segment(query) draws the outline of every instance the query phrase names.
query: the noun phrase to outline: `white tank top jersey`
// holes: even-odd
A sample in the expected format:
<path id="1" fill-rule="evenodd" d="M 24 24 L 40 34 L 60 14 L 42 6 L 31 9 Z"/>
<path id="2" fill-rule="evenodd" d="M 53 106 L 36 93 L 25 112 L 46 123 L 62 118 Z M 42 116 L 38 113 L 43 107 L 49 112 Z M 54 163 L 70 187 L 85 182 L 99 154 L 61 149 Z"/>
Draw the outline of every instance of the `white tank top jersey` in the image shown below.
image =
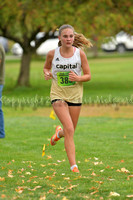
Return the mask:
<path id="1" fill-rule="evenodd" d="M 51 101 L 56 99 L 60 99 L 68 102 L 75 103 L 82 103 L 83 90 L 83 86 L 82 82 L 74 82 L 68 81 L 69 77 L 68 79 L 68 73 L 71 71 L 75 72 L 76 74 L 80 76 L 82 71 L 81 64 L 80 51 L 79 49 L 74 47 L 74 52 L 73 56 L 69 58 L 65 58 L 61 56 L 60 51 L 60 47 L 59 47 L 55 49 L 55 51 L 54 56 L 52 62 L 52 72 L 53 78 L 51 87 L 50 96 Z M 63 75 L 66 74 L 67 74 L 67 75 Z"/>
<path id="2" fill-rule="evenodd" d="M 73 71 L 74 72 L 78 75 L 80 76 L 81 74 L 81 65 L 80 50 L 78 48 L 74 47 L 74 51 L 75 49 L 73 56 L 69 58 L 65 58 L 61 56 L 60 51 L 60 47 L 59 47 L 55 49 L 55 52 L 54 57 L 52 63 L 52 74 L 55 80 L 56 79 L 57 81 L 57 72 Z"/>

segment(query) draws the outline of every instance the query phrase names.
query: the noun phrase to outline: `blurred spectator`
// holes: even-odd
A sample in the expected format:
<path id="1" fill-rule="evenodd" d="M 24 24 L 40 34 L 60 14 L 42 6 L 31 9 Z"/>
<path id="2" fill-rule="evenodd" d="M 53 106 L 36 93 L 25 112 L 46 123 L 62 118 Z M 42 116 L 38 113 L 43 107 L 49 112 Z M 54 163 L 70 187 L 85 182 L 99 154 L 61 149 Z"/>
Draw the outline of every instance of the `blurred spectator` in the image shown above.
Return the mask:
<path id="1" fill-rule="evenodd" d="M 2 109 L 2 93 L 4 82 L 5 66 L 5 52 L 3 47 L 0 43 L 0 138 L 4 138 L 5 137 L 4 122 L 4 117 Z"/>

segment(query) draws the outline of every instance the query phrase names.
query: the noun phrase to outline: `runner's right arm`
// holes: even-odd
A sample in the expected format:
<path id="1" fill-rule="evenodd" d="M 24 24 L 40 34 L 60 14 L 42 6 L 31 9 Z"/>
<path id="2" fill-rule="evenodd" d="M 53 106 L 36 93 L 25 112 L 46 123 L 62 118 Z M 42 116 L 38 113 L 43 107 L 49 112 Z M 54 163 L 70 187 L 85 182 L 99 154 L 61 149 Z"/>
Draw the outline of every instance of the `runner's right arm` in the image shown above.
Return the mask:
<path id="1" fill-rule="evenodd" d="M 49 51 L 46 57 L 46 60 L 44 65 L 44 69 L 43 70 L 45 79 L 48 80 L 52 78 L 51 68 L 52 66 L 52 62 L 54 55 L 55 50 L 50 50 L 52 51 Z"/>

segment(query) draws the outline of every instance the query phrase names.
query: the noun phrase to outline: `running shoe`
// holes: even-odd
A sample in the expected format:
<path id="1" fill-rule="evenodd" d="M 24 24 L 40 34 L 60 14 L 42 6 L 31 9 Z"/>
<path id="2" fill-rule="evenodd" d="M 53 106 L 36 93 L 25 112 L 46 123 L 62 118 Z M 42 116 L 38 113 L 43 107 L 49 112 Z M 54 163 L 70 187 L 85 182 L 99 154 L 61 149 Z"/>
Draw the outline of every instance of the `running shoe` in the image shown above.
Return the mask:
<path id="1" fill-rule="evenodd" d="M 59 139 L 57 135 L 60 130 L 62 130 L 61 126 L 60 125 L 56 127 L 55 133 L 51 138 L 51 144 L 52 146 L 56 144 L 57 141 L 61 139 L 60 138 Z"/>
<path id="2" fill-rule="evenodd" d="M 79 171 L 77 167 L 74 167 L 72 171 L 73 172 L 79 173 Z"/>

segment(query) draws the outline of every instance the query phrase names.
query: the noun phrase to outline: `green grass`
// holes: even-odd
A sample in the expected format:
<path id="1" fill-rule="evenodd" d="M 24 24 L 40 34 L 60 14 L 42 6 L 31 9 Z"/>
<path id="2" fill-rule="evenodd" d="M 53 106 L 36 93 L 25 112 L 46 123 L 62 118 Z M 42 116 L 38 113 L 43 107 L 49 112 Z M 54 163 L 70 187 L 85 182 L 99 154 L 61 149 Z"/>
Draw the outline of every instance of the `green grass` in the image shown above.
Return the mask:
<path id="1" fill-rule="evenodd" d="M 131 56 L 116 57 L 116 56 L 112 57 L 100 58 L 95 59 L 91 58 L 87 58 L 90 66 L 92 77 L 91 81 L 84 83 L 84 96 L 83 100 L 86 102 L 98 101 L 97 98 L 101 99 L 103 98 L 108 100 L 109 96 L 112 100 L 113 98 L 122 99 L 128 99 L 133 98 L 133 89 L 132 91 L 133 85 L 132 77 L 133 71 L 133 58 L 131 53 Z M 51 81 L 44 81 L 43 71 L 44 61 L 43 59 L 37 60 L 32 59 L 31 66 L 30 80 L 31 86 L 27 88 L 28 87 L 15 87 L 19 71 L 20 63 L 19 59 L 15 61 L 7 60 L 6 63 L 6 83 L 4 88 L 3 95 L 4 96 L 9 99 L 22 99 L 22 97 L 27 98 L 32 98 L 36 96 L 39 98 L 43 98 L 45 99 L 49 97 L 50 88 L 51 84 Z"/>
<path id="2" fill-rule="evenodd" d="M 66 197 L 67 200 L 100 199 L 118 199 L 125 200 L 127 195 L 133 194 L 133 179 L 128 176 L 133 174 L 132 164 L 133 160 L 132 154 L 133 150 L 133 143 L 132 134 L 133 130 L 132 119 L 120 118 L 115 119 L 107 117 L 80 117 L 78 125 L 74 136 L 76 148 L 76 156 L 80 171 L 80 174 L 74 174 L 70 172 L 70 168 L 64 148 L 64 139 L 60 140 L 56 146 L 46 146 L 46 155 L 42 158 L 42 150 L 43 144 L 49 144 L 49 140 L 54 131 L 55 127 L 59 122 L 57 119 L 53 120 L 48 117 L 39 117 L 23 115 L 23 110 L 14 111 L 14 108 L 8 108 L 10 112 L 5 112 L 5 116 L 6 138 L 0 140 L 0 199 L 4 196 L 7 200 L 19 199 L 28 200 L 33 199 L 38 200 L 45 195 L 47 200 L 57 199 L 61 200 Z M 120 197 L 109 197 L 110 192 L 116 192 L 120 194 Z M 130 171 L 129 173 L 119 172 L 123 168 L 124 168 Z M 23 193 L 18 193 L 20 187 L 22 192 Z M 11 179 L 10 175 L 14 176 Z"/>
<path id="3" fill-rule="evenodd" d="M 131 88 L 133 83 L 132 78 L 131 72 L 133 72 L 133 67 L 132 69 L 133 63 L 133 59 L 131 58 L 113 58 L 111 59 L 107 59 L 90 61 L 90 68 L 92 65 L 92 81 L 87 83 L 85 83 L 85 88 L 84 92 L 86 97 L 88 97 L 89 92 L 92 97 L 97 95 L 98 96 L 106 96 L 111 95 L 117 97 L 124 97 L 129 96 L 132 94 L 132 90 Z"/>
<path id="4" fill-rule="evenodd" d="M 3 93 L 4 100 L 3 105 L 5 120 L 6 138 L 0 140 L 0 199 L 10 200 L 19 199 L 28 200 L 32 199 L 39 200 L 46 199 L 40 197 L 46 197 L 47 200 L 52 200 L 57 199 L 61 200 L 108 199 L 118 199 L 125 200 L 127 195 L 133 195 L 133 178 L 128 176 L 133 174 L 132 166 L 133 160 L 132 154 L 133 150 L 133 145 L 132 134 L 133 130 L 132 119 L 124 118 L 96 117 L 80 117 L 78 125 L 74 136 L 76 148 L 76 156 L 78 165 L 80 170 L 80 174 L 74 174 L 70 172 L 70 168 L 64 148 L 64 140 L 60 140 L 56 146 L 52 147 L 50 145 L 46 147 L 46 155 L 42 158 L 42 150 L 43 144 L 49 144 L 49 140 L 54 131 L 55 127 L 60 122 L 56 119 L 55 121 L 47 117 L 36 116 L 35 111 L 30 108 L 25 108 L 26 105 L 35 109 L 38 101 L 40 101 L 40 106 L 48 105 L 50 86 L 52 81 L 44 81 L 43 72 L 44 59 L 32 60 L 31 66 L 30 87 L 15 87 L 18 75 L 20 64 L 20 60 L 6 60 L 6 82 Z M 101 57 L 97 59 L 89 58 L 88 60 L 91 70 L 92 78 L 91 82 L 84 83 L 84 103 L 99 98 L 108 98 L 109 96 L 117 98 L 130 98 L 133 94 L 132 90 L 133 86 L 132 76 L 133 72 L 133 57 L 128 55 L 118 57 L 111 55 L 112 56 Z M 110 192 L 116 192 L 120 194 L 120 197 L 109 197 Z M 129 173 L 120 171 L 123 168 L 127 169 Z M 21 107 L 15 110 L 14 107 L 20 106 Z"/>

